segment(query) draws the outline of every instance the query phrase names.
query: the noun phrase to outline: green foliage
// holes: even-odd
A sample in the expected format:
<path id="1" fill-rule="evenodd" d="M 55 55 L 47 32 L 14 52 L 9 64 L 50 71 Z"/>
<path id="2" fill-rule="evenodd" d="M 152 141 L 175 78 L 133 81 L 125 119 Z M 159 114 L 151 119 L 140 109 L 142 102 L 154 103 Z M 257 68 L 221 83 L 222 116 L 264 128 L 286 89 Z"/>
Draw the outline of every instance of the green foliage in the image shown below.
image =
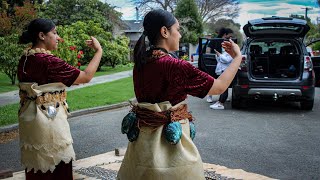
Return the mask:
<path id="1" fill-rule="evenodd" d="M 211 22 L 206 24 L 206 32 L 207 32 L 213 36 L 211 37 L 215 37 L 217 36 L 219 31 L 222 27 L 229 28 L 233 30 L 233 38 L 237 38 L 239 46 L 240 44 L 240 47 L 243 42 L 243 37 L 241 33 L 240 34 L 240 29 L 241 25 L 239 23 L 235 23 L 232 19 L 219 19 L 219 20 Z"/>
<path id="2" fill-rule="evenodd" d="M 124 64 L 128 63 L 129 55 L 129 50 L 128 46 L 129 42 L 129 39 L 123 36 L 118 36 L 120 37 L 116 37 L 113 42 L 110 43 L 104 42 L 106 46 L 106 50 L 103 56 L 103 57 L 106 61 L 108 63 L 114 68 L 117 64 Z"/>
<path id="3" fill-rule="evenodd" d="M 203 26 L 201 20 L 195 0 L 179 0 L 175 11 L 175 15 L 179 21 L 182 29 L 183 30 L 182 35 L 181 42 L 184 43 L 189 43 L 196 44 L 198 40 L 198 38 L 201 34 L 203 30 Z"/>
<path id="4" fill-rule="evenodd" d="M 105 30 L 110 31 L 112 30 L 112 24 L 121 24 L 121 13 L 114 10 L 114 8 L 109 5 L 98 0 L 48 0 L 40 9 L 39 17 L 42 17 L 51 19 L 58 25 L 70 25 L 78 21 L 86 21 L 91 20 L 97 23 L 100 23 L 102 28 Z M 107 19 L 113 21 L 111 22 L 105 20 Z M 59 10 L 59 12 L 56 11 Z"/>
<path id="5" fill-rule="evenodd" d="M 58 32 L 60 37 L 63 38 L 63 42 L 60 43 L 58 50 L 53 52 L 57 56 L 71 64 L 74 65 L 80 60 L 81 64 L 86 64 L 93 58 L 94 52 L 90 48 L 85 45 L 86 40 L 90 39 L 90 35 L 96 37 L 99 41 L 104 51 L 100 66 L 107 64 L 113 67 L 118 64 L 125 64 L 128 58 L 129 49 L 128 46 L 129 41 L 127 37 L 121 36 L 117 37 L 113 37 L 111 32 L 108 32 L 103 29 L 100 24 L 93 21 L 81 22 L 83 21 L 79 21 L 70 25 L 58 26 Z M 76 57 L 79 55 L 80 49 L 83 53 L 83 56 L 79 59 Z M 70 48 L 75 46 L 77 50 L 70 50 Z"/>
<path id="6" fill-rule="evenodd" d="M 16 84 L 15 83 L 17 72 L 17 67 L 20 59 L 23 53 L 23 50 L 28 46 L 24 45 L 18 44 L 19 35 L 15 34 L 14 34 L 3 37 L 0 37 L 0 70 L 4 73 L 10 78 L 12 85 Z"/>
<path id="7" fill-rule="evenodd" d="M 314 43 L 312 47 L 313 50 L 320 50 L 320 42 L 316 42 L 318 43 Z"/>
<path id="8" fill-rule="evenodd" d="M 2 5 L 0 9 L 0 36 L 3 36 L 15 33 L 20 34 L 26 25 L 33 19 L 37 16 L 35 9 L 33 4 L 28 1 L 24 2 L 24 6 L 18 6 L 15 4 L 10 5 L 6 2 L 2 0 Z"/>

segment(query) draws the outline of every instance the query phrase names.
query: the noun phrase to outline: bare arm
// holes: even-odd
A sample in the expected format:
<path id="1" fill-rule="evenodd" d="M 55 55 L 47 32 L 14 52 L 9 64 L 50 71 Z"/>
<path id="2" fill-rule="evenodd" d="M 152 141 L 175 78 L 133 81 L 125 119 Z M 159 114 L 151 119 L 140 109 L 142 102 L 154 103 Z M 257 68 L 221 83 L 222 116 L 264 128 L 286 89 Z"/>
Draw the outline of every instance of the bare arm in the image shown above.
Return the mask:
<path id="1" fill-rule="evenodd" d="M 241 62 L 242 57 L 241 54 L 239 46 L 236 44 L 231 40 L 228 40 L 231 42 L 224 42 L 223 41 L 222 46 L 226 51 L 233 59 L 233 60 L 229 66 L 214 82 L 211 88 L 208 93 L 210 95 L 217 95 L 221 94 L 228 88 L 235 76 L 237 72 Z"/>
<path id="2" fill-rule="evenodd" d="M 86 43 L 88 46 L 92 48 L 96 51 L 94 56 L 90 62 L 87 67 L 84 71 L 80 71 L 80 73 L 78 77 L 73 84 L 77 84 L 88 83 L 93 77 L 99 65 L 102 55 L 103 51 L 100 44 L 95 37 L 91 37 L 91 40 L 87 40 Z"/>

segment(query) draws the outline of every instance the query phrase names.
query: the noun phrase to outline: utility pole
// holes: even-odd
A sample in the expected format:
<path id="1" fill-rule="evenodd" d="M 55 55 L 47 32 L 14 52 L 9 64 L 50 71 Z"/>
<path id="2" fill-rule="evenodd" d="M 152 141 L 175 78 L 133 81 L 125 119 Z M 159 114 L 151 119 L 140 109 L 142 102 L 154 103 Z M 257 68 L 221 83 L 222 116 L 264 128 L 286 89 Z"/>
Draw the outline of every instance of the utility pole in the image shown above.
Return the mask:
<path id="1" fill-rule="evenodd" d="M 308 10 L 312 10 L 314 8 L 310 8 L 306 7 L 305 8 L 301 8 L 301 9 L 305 9 L 305 19 L 307 22 L 307 16 Z"/>

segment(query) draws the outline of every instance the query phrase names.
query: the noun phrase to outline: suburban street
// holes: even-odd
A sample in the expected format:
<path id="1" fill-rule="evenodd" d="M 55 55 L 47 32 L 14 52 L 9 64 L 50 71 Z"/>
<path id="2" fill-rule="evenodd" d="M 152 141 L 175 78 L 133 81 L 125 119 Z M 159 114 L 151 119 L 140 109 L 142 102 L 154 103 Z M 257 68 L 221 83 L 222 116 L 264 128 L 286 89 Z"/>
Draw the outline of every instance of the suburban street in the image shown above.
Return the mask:
<path id="1" fill-rule="evenodd" d="M 196 119 L 197 134 L 194 140 L 202 157 L 203 162 L 220 165 L 235 169 L 242 169 L 246 171 L 260 174 L 277 179 L 320 179 L 320 135 L 319 131 L 320 127 L 320 88 L 316 88 L 315 102 L 313 111 L 300 111 L 298 103 L 256 103 L 248 109 L 244 109 L 236 110 L 231 108 L 231 103 L 227 101 L 226 110 L 211 110 L 205 99 L 200 99 L 192 97 L 188 97 L 189 108 Z M 70 124 L 72 133 L 74 140 L 74 146 L 78 159 L 80 159 L 114 150 L 116 148 L 125 148 L 128 141 L 125 135 L 121 134 L 120 127 L 122 119 L 128 111 L 129 107 L 126 108 L 86 115 L 80 117 L 70 118 Z M 12 169 L 15 171 L 21 170 L 18 139 L 4 144 L 0 144 L 1 159 L 0 164 L 0 169 Z"/>

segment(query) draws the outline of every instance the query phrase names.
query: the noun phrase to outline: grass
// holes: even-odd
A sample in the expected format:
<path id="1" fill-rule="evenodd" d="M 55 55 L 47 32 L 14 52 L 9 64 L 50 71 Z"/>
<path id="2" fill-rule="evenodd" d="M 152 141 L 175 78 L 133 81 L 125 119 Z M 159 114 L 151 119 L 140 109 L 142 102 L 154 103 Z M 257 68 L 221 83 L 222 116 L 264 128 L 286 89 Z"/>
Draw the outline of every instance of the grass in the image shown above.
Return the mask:
<path id="1" fill-rule="evenodd" d="M 0 73 L 0 93 L 8 92 L 10 91 L 17 90 L 18 88 L 18 86 L 16 85 L 12 85 L 11 82 L 10 78 L 5 74 L 1 72 Z"/>
<path id="2" fill-rule="evenodd" d="M 17 102 L 16 104 L 12 104 L 0 107 L 0 126 L 3 126 L 13 124 L 18 122 L 18 111 L 19 105 Z"/>
<path id="3" fill-rule="evenodd" d="M 94 76 L 96 76 L 94 77 L 99 76 L 113 74 L 119 72 L 130 70 L 134 69 L 133 68 L 133 64 L 130 63 L 126 65 L 119 65 L 114 68 L 113 68 L 109 66 L 102 66 L 100 70 L 101 71 L 97 71 Z M 81 66 L 80 69 L 83 70 L 88 66 Z"/>
<path id="4" fill-rule="evenodd" d="M 67 97 L 68 102 L 71 112 L 77 110 L 95 107 L 100 106 L 113 104 L 123 102 L 128 100 L 134 97 L 133 84 L 132 77 L 110 82 L 96 85 L 82 88 L 71 91 L 68 92 L 68 99 Z M 0 126 L 10 125 L 11 124 L 18 123 L 18 119 L 17 115 L 19 104 L 13 104 L 0 107 Z"/>
<path id="5" fill-rule="evenodd" d="M 109 66 L 103 66 L 101 67 L 101 71 L 96 72 L 95 75 L 96 76 L 108 75 L 111 74 L 124 71 L 131 70 L 133 69 L 133 64 L 130 63 L 126 65 L 119 65 L 114 68 L 113 68 Z M 9 91 L 18 90 L 18 86 L 17 85 L 18 81 L 16 78 L 16 85 L 11 85 L 11 81 L 9 77 L 5 74 L 0 72 L 0 93 L 9 92 Z M 87 67 L 82 65 L 80 69 L 83 70 Z"/>

